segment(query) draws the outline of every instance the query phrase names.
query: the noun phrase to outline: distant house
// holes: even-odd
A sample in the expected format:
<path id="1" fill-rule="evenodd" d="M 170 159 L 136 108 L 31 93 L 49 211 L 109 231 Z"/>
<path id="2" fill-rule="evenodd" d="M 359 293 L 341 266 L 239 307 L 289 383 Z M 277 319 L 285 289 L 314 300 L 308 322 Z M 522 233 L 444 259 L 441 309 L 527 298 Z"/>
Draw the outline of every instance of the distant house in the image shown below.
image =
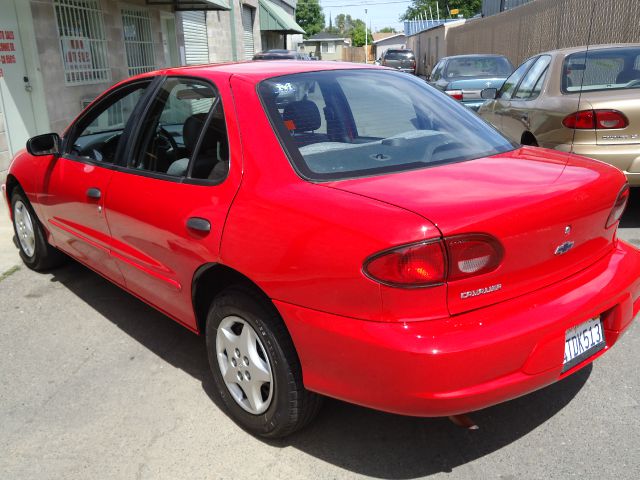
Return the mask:
<path id="1" fill-rule="evenodd" d="M 389 49 L 401 49 L 405 48 L 406 38 L 404 33 L 373 33 L 374 58 L 378 59 Z"/>
<path id="2" fill-rule="evenodd" d="M 310 55 L 323 60 L 342 60 L 342 52 L 343 48 L 349 46 L 351 41 L 349 38 L 345 38 L 338 35 L 325 32 L 321 32 L 313 36 L 303 42 L 304 47 L 304 51 Z"/>

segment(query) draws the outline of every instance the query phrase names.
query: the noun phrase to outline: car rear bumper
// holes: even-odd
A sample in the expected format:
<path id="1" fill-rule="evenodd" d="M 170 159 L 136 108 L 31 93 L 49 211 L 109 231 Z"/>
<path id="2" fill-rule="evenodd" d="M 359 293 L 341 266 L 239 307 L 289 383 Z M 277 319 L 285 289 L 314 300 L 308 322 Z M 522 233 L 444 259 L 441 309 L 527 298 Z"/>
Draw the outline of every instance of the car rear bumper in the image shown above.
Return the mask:
<path id="1" fill-rule="evenodd" d="M 564 151 L 573 151 L 573 153 L 583 156 L 596 159 L 612 165 L 622 170 L 631 186 L 640 186 L 640 144 L 614 145 L 578 144 L 573 145 L 573 150 L 571 144 L 562 144 L 553 148 Z"/>
<path id="2" fill-rule="evenodd" d="M 356 320 L 275 301 L 291 334 L 302 364 L 305 386 L 311 390 L 350 402 L 389 412 L 418 416 L 444 416 L 473 411 L 526 394 L 563 378 L 591 362 L 612 347 L 640 309 L 640 250 L 619 241 L 612 253 L 587 269 L 569 278 L 545 288 L 495 305 L 440 320 L 386 323 Z M 565 373 L 561 373 L 566 330 L 598 315 L 602 317 L 607 347 Z"/>
<path id="3" fill-rule="evenodd" d="M 465 106 L 477 112 L 482 105 L 484 104 L 485 100 L 480 100 L 476 101 L 462 101 L 461 103 Z"/>

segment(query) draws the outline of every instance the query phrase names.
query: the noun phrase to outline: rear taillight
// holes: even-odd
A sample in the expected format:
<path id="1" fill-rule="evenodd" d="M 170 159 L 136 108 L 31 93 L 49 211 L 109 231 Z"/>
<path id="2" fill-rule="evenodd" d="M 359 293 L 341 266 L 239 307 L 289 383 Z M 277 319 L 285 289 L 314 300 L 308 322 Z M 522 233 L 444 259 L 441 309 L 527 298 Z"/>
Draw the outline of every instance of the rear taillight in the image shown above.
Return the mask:
<path id="1" fill-rule="evenodd" d="M 444 249 L 441 241 L 437 240 L 403 246 L 382 252 L 369 258 L 364 264 L 363 269 L 366 275 L 374 280 L 387 285 L 408 287 L 429 286 L 441 284 L 445 281 L 446 269 L 446 263 Z"/>
<path id="2" fill-rule="evenodd" d="M 456 100 L 461 101 L 463 100 L 463 92 L 460 90 L 448 90 L 444 92 L 446 93 L 450 96 Z"/>
<path id="3" fill-rule="evenodd" d="M 618 222 L 622 216 L 628 201 L 630 193 L 629 185 L 625 184 L 622 188 L 617 197 L 611 212 L 608 218 L 605 228 L 609 228 Z"/>
<path id="4" fill-rule="evenodd" d="M 434 240 L 402 246 L 376 254 L 365 261 L 363 271 L 369 278 L 386 285 L 402 287 L 422 287 L 439 285 L 447 281 L 453 281 L 494 271 L 500 264 L 503 257 L 503 248 L 497 240 L 490 236 L 482 234 L 471 234 L 445 238 L 444 240 Z"/>
<path id="5" fill-rule="evenodd" d="M 627 127 L 629 124 L 627 117 L 621 112 L 614 110 L 583 110 L 571 114 L 565 117 L 562 122 L 565 127 L 575 129 L 621 129 Z"/>

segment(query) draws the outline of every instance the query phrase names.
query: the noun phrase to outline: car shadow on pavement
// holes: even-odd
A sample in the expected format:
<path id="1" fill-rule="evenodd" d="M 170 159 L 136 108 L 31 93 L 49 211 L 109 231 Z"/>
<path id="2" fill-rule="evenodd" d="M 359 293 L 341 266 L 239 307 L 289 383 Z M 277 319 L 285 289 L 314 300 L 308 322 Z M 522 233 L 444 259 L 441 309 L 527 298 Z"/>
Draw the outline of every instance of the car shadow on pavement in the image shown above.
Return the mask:
<path id="1" fill-rule="evenodd" d="M 440 472 L 449 472 L 457 467 L 489 454 L 521 438 L 540 426 L 563 409 L 577 394 L 589 378 L 592 369 L 591 364 L 565 380 L 521 398 L 471 414 L 471 418 L 480 426 L 479 430 L 467 430 L 454 425 L 445 418 L 429 419 L 407 417 L 380 412 L 330 399 L 325 400 L 324 406 L 317 419 L 305 429 L 285 439 L 264 441 L 275 448 L 293 447 L 307 454 L 346 470 L 373 477 L 395 479 L 410 479 Z M 170 364 L 199 380 L 203 389 L 220 409 L 224 410 L 220 402 L 209 370 L 204 340 L 76 262 L 70 263 L 52 272 L 52 281 L 59 282 L 132 338 Z"/>
<path id="2" fill-rule="evenodd" d="M 630 188 L 630 197 L 626 209 L 620 222 L 620 228 L 636 228 L 640 227 L 640 187 Z"/>

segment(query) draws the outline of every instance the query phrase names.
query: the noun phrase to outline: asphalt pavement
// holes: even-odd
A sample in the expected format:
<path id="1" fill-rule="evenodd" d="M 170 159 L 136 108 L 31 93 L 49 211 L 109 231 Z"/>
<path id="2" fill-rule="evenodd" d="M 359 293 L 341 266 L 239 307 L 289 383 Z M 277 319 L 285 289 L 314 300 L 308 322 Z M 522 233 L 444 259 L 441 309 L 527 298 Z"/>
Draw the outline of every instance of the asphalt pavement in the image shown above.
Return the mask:
<path id="1" fill-rule="evenodd" d="M 0 446 L 0 479 L 283 479 L 388 478 L 392 479 L 437 478 L 482 479 L 638 479 L 640 475 L 640 327 L 636 323 L 609 353 L 567 379 L 533 394 L 471 414 L 480 428 L 475 431 L 464 430 L 443 419 L 419 419 L 387 414 L 327 399 L 319 417 L 308 428 L 282 441 L 262 441 L 244 432 L 225 415 L 217 401 L 202 339 L 75 262 L 41 275 L 21 266 L 13 245 L 5 207 L 0 205 Z M 619 236 L 640 246 L 640 189 L 634 190 Z"/>

